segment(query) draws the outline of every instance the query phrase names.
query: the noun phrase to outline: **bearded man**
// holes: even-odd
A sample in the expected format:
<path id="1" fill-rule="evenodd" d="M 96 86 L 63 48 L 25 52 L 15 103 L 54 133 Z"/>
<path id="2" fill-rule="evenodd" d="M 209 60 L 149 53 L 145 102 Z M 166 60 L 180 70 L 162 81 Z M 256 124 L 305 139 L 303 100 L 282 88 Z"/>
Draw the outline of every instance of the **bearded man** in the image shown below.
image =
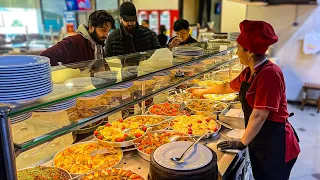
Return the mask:
<path id="1" fill-rule="evenodd" d="M 103 10 L 99 10 L 90 14 L 89 19 L 88 26 L 83 25 L 83 24 L 78 27 L 77 34 L 72 36 L 67 37 L 50 48 L 42 52 L 40 55 L 50 58 L 51 65 L 54 66 L 58 65 L 58 61 L 62 64 L 66 64 L 79 62 L 83 61 L 94 60 L 102 60 L 105 56 L 103 48 L 105 46 L 105 42 L 108 37 L 109 31 L 115 28 L 115 20 L 107 11 Z"/>
<path id="2" fill-rule="evenodd" d="M 137 14 L 136 9 L 133 3 L 129 2 L 123 2 L 120 7 L 120 28 L 112 32 L 109 36 L 107 42 L 106 53 L 108 57 L 126 54 L 145 51 L 150 50 L 162 48 L 155 34 L 149 29 L 145 27 L 139 25 L 137 21 Z"/>

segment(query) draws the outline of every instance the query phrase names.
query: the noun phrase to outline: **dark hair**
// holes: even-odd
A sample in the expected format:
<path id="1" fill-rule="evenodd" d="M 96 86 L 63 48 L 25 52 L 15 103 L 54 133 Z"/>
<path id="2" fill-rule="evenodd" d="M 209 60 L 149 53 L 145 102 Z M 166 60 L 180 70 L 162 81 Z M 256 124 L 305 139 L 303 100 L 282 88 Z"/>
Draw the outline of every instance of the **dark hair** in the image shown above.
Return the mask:
<path id="1" fill-rule="evenodd" d="M 115 28 L 115 21 L 114 19 L 107 11 L 103 10 L 97 10 L 90 14 L 89 19 L 88 25 L 90 26 L 97 27 L 102 27 L 106 22 L 110 22 L 112 24 L 112 28 Z"/>
<path id="2" fill-rule="evenodd" d="M 166 32 L 166 27 L 164 25 L 160 25 L 159 29 L 160 33 L 161 34 L 165 34 Z"/>
<path id="3" fill-rule="evenodd" d="M 259 54 L 254 54 L 253 57 L 255 60 L 261 60 L 266 58 L 266 56 L 264 53 L 263 55 Z M 243 51 L 250 51 L 246 49 L 246 48 L 242 48 L 245 50 Z"/>
<path id="4" fill-rule="evenodd" d="M 189 23 L 188 21 L 183 19 L 178 19 L 180 20 L 175 21 L 174 26 L 174 31 L 176 31 L 176 32 L 181 30 L 183 29 L 188 30 L 189 28 Z"/>
<path id="5" fill-rule="evenodd" d="M 146 22 L 145 23 L 149 24 L 149 20 L 142 20 L 142 22 Z"/>

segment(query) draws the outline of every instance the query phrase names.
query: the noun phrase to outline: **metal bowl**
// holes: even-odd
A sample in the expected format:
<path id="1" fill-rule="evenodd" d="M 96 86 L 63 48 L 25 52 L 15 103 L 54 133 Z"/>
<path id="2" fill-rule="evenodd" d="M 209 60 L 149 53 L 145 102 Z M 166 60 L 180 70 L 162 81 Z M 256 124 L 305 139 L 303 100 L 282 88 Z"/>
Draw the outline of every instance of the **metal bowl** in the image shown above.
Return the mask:
<path id="1" fill-rule="evenodd" d="M 153 114 L 153 113 L 151 113 L 150 109 L 151 110 L 151 109 L 153 106 L 156 105 L 156 104 L 153 105 L 148 108 L 148 113 L 153 115 L 157 115 L 157 114 Z M 174 116 L 169 116 L 169 115 L 158 115 L 158 116 L 164 116 L 164 117 L 174 117 Z M 181 103 L 171 103 L 171 104 L 180 104 L 181 105 Z M 180 114 L 177 115 L 183 115 L 180 111 Z M 164 103 L 157 103 L 157 104 L 164 104 Z M 170 102 L 169 102 L 170 103 Z"/>
<path id="2" fill-rule="evenodd" d="M 221 130 L 221 124 L 214 120 L 217 125 L 217 131 L 213 132 L 213 131 L 209 133 L 207 134 L 209 135 L 207 135 L 202 138 L 203 140 L 205 139 L 212 138 L 218 135 L 220 130 Z M 173 131 L 177 131 L 180 132 L 180 131 L 173 129 L 172 128 L 172 122 L 175 120 L 173 119 L 170 123 L 170 127 Z M 201 135 L 189 135 L 196 139 L 197 138 L 201 137 Z M 195 115 L 190 115 L 193 116 Z M 183 131 L 182 133 L 184 133 Z"/>
<path id="3" fill-rule="evenodd" d="M 134 145 L 134 141 L 139 141 L 139 139 L 141 139 L 146 133 L 141 136 L 141 137 L 133 139 L 128 141 L 118 142 L 111 142 L 103 140 L 98 139 L 94 134 L 95 139 L 99 142 L 98 143 L 104 146 L 121 147 L 128 147 Z M 135 115 L 137 116 L 132 116 L 124 120 L 125 121 L 123 122 L 128 121 L 133 118 L 138 116 L 139 118 L 139 116 L 156 117 L 162 118 L 162 121 L 158 122 L 160 123 L 166 121 L 167 121 L 167 119 L 161 116 L 157 115 Z M 167 124 L 169 125 L 165 128 L 169 127 L 170 124 Z"/>
<path id="4" fill-rule="evenodd" d="M 191 114 L 200 115 L 202 115 L 211 116 L 215 114 L 217 115 L 221 113 L 222 111 L 228 107 L 228 104 L 227 104 L 223 102 L 210 100 L 211 99 L 194 99 L 196 100 L 191 100 L 187 102 L 186 103 L 186 107 Z M 188 104 L 193 101 L 209 101 L 219 104 L 226 106 L 220 111 L 204 111 L 196 110 L 192 108 L 189 107 Z"/>
<path id="5" fill-rule="evenodd" d="M 173 132 L 178 132 L 183 134 L 183 136 L 188 136 L 191 138 L 188 140 L 193 141 L 195 140 L 192 138 L 193 137 L 189 135 L 178 131 L 170 130 L 157 130 L 159 131 L 154 131 L 146 133 L 145 135 L 157 133 Z M 146 161 L 150 161 L 150 155 L 138 149 L 138 144 L 135 144 L 135 145 L 137 148 L 138 154 L 139 154 L 141 158 L 145 159 Z"/>
<path id="6" fill-rule="evenodd" d="M 53 159 L 53 164 L 55 168 L 56 166 L 55 160 L 58 155 L 62 153 L 69 148 L 82 144 L 98 144 L 98 142 L 94 141 L 86 141 L 88 142 L 84 142 L 71 145 L 64 148 L 57 153 L 56 154 Z M 110 167 L 111 168 L 116 167 L 121 161 L 123 157 L 123 152 L 121 149 L 122 154 L 121 157 L 117 163 Z M 72 177 L 76 177 L 81 175 L 84 173 L 70 173 Z"/>

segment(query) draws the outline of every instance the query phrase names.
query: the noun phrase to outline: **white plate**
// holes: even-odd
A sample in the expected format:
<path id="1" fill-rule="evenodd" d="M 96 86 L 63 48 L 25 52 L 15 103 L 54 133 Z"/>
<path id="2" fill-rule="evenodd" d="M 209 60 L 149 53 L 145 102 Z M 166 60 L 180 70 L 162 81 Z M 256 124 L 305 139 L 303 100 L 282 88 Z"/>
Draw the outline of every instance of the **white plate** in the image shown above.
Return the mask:
<path id="1" fill-rule="evenodd" d="M 11 122 L 15 122 L 15 123 L 23 121 L 28 119 L 32 116 L 32 112 L 28 112 L 30 113 L 26 113 L 16 116 L 15 116 L 11 118 L 10 119 Z"/>
<path id="2" fill-rule="evenodd" d="M 152 80 L 153 78 L 153 76 L 150 76 L 136 80 L 137 81 L 141 82 L 142 81 Z"/>
<path id="3" fill-rule="evenodd" d="M 23 90 L 18 91 L 4 90 L 0 90 L 0 98 L 13 97 L 27 96 L 31 95 L 44 91 L 48 91 L 50 88 L 50 93 L 52 90 L 52 84 L 50 83 L 48 83 L 41 86 L 36 86 L 32 89 L 28 90 L 21 89 Z"/>
<path id="4" fill-rule="evenodd" d="M 28 96 L 17 96 L 7 97 L 3 98 L 5 97 L 0 97 L 0 102 L 6 103 L 10 103 L 22 101 L 25 101 L 37 99 L 44 96 L 45 95 L 49 94 L 52 90 L 52 88 L 50 88 L 44 91 L 41 91 L 37 93 L 31 94 Z"/>
<path id="5" fill-rule="evenodd" d="M 105 89 L 101 89 L 103 90 L 99 90 L 95 92 L 91 93 L 81 96 L 82 97 L 94 97 L 102 95 L 106 93 L 108 91 Z"/>
<path id="6" fill-rule="evenodd" d="M 73 103 L 75 104 L 70 104 L 58 107 L 50 108 L 44 108 L 36 110 L 34 111 L 37 112 L 47 112 L 60 111 L 69 109 L 75 106 L 77 104 Z"/>
<path id="7" fill-rule="evenodd" d="M 42 64 L 40 65 L 28 67 L 12 68 L 1 68 L 0 66 L 0 74 L 4 74 L 17 73 L 28 73 L 33 72 L 39 70 L 50 69 L 51 71 L 51 67 L 50 64 Z"/>
<path id="8" fill-rule="evenodd" d="M 64 82 L 64 84 L 69 85 L 73 84 L 72 85 L 77 88 L 82 88 L 93 85 L 94 86 L 103 84 L 107 82 L 105 79 L 98 78 L 92 77 L 79 77 L 81 78 L 76 78 L 70 79 Z"/>
<path id="9" fill-rule="evenodd" d="M 63 107 L 61 106 L 66 106 L 74 104 L 76 104 L 76 99 L 72 99 L 70 100 L 69 100 L 55 104 L 47 107 L 45 107 L 45 109 L 56 108 Z"/>
<path id="10" fill-rule="evenodd" d="M 7 78 L 12 79 L 21 79 L 22 77 L 26 77 L 33 78 L 46 75 L 50 75 L 51 74 L 51 70 L 50 69 L 46 69 L 42 70 L 43 69 L 39 70 L 35 70 L 37 71 L 30 73 L 32 72 L 24 73 L 20 73 L 4 74 L 0 74 L 0 80 L 3 79 Z"/>
<path id="11" fill-rule="evenodd" d="M 7 83 L 5 82 L 16 83 L 27 82 L 39 80 L 40 79 L 51 78 L 51 73 L 45 73 L 47 74 L 43 74 L 34 76 L 22 76 L 9 78 L 3 77 L 5 78 L 0 78 L 0 83 Z"/>
<path id="12" fill-rule="evenodd" d="M 28 84 L 8 84 L 4 86 L 0 86 L 0 92 L 4 92 L 21 91 L 27 91 L 35 89 L 43 88 L 48 86 L 52 84 L 51 79 L 48 79 L 44 81 L 40 81 Z"/>
<path id="13" fill-rule="evenodd" d="M 131 82 L 127 82 L 129 83 L 120 84 L 122 85 L 117 85 L 109 87 L 108 88 L 107 90 L 112 90 L 125 89 L 129 88 L 133 86 L 133 83 Z"/>
<path id="14" fill-rule="evenodd" d="M 0 68 L 5 69 L 17 69 L 26 67 L 30 67 L 42 64 L 48 64 L 50 63 L 50 59 L 46 57 L 42 56 L 23 55 L 15 55 L 11 56 L 0 56 Z"/>
<path id="15" fill-rule="evenodd" d="M 166 168 L 176 170 L 182 171 L 189 170 L 193 170 L 198 169 L 205 166 L 210 163 L 213 157 L 212 153 L 210 149 L 200 144 L 197 144 L 194 148 L 190 150 L 190 152 L 186 155 L 184 160 L 185 162 L 181 164 L 176 163 L 170 160 L 173 157 L 180 157 L 185 150 L 193 143 L 191 142 L 184 142 L 176 141 L 178 142 L 173 142 L 165 144 L 161 146 L 156 149 L 153 155 L 156 162 L 160 165 Z"/>

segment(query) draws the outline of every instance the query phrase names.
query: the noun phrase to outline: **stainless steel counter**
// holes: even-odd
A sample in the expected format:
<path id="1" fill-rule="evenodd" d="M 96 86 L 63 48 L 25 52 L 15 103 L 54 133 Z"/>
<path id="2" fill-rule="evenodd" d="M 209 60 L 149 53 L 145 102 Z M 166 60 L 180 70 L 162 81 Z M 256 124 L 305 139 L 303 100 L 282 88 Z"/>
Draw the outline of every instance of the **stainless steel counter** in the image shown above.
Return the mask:
<path id="1" fill-rule="evenodd" d="M 216 152 L 218 159 L 218 168 L 219 172 L 222 177 L 222 179 L 225 179 L 228 174 L 228 172 L 232 170 L 233 168 L 229 166 L 234 162 L 236 162 L 241 156 L 242 158 L 244 154 L 243 152 L 235 153 L 224 153 L 218 150 L 217 151 L 216 145 L 220 142 L 226 140 L 227 140 L 223 135 L 219 135 L 211 139 L 209 139 L 200 141 L 200 143 L 205 145 L 210 148 L 214 151 Z M 118 167 L 122 168 L 129 169 L 141 175 L 145 178 L 148 179 L 149 166 L 149 162 L 143 159 L 138 155 L 137 151 L 130 151 L 132 152 L 128 152 L 124 153 L 124 156 Z M 225 134 L 228 130 L 226 129 L 222 129 L 220 133 Z"/>
<path id="2" fill-rule="evenodd" d="M 210 148 L 215 152 L 216 152 L 218 160 L 218 169 L 222 179 L 225 179 L 229 174 L 236 166 L 237 163 L 240 158 L 244 157 L 244 152 L 232 153 L 225 153 L 218 150 L 217 151 L 216 145 L 220 142 L 226 140 L 227 140 L 225 133 L 228 132 L 228 129 L 222 128 L 219 134 L 213 138 L 205 140 L 200 141 L 200 143 L 205 145 Z M 139 174 L 145 178 L 147 180 L 148 178 L 149 166 L 149 162 L 143 159 L 138 155 L 137 151 L 131 151 L 129 152 L 125 152 L 122 160 L 117 167 L 120 168 L 129 169 Z M 48 166 L 52 166 L 52 160 L 51 160 L 41 165 Z M 87 139 L 83 141 L 90 140 L 91 139 Z"/>

